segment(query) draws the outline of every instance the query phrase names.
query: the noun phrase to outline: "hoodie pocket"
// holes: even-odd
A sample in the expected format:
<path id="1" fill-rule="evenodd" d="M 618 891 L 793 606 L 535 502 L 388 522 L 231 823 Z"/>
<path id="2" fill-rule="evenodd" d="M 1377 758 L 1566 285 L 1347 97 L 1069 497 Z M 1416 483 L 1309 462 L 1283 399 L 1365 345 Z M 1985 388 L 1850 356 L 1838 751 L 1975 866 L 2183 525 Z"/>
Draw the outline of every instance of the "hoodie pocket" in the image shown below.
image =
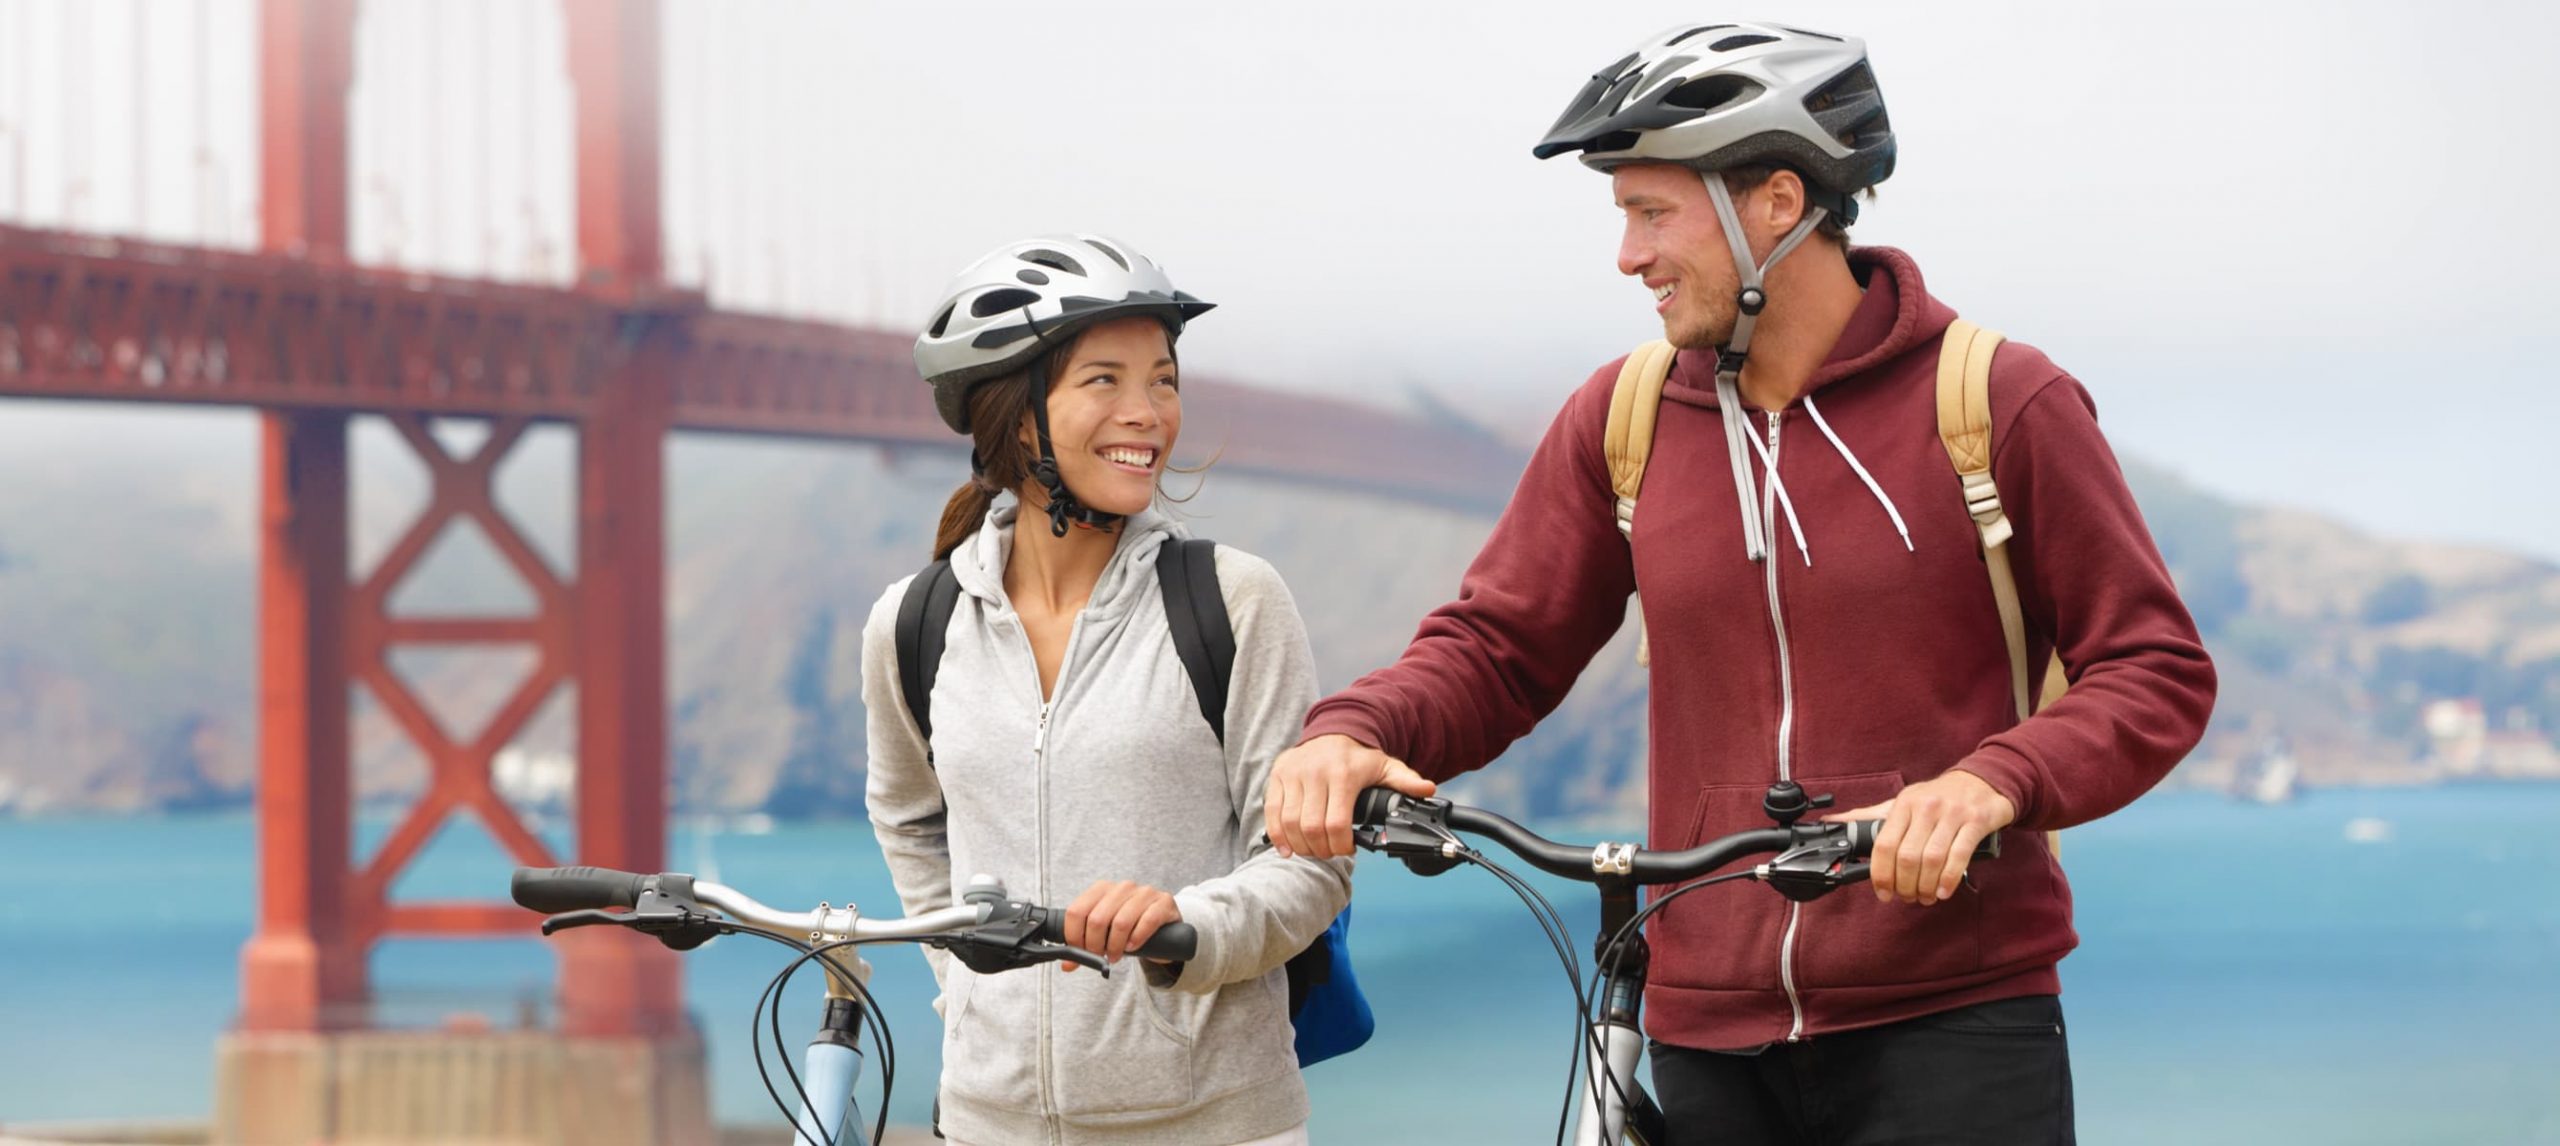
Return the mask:
<path id="1" fill-rule="evenodd" d="M 1056 1096 L 1060 1115 L 1072 1118 L 1181 1108 L 1192 1101 L 1194 1048 L 1212 999 L 1148 986 L 1137 967 L 1124 967 L 1106 982 L 1094 976 L 1079 990 L 1058 992 Z M 1069 978 L 1086 979 L 1082 972 Z"/>
<path id="2" fill-rule="evenodd" d="M 1869 882 L 1843 888 L 1806 906 L 1797 949 L 1798 983 L 1806 988 L 1867 987 L 1930 983 L 1969 976 L 1982 968 L 1982 902 L 1967 878 L 1951 898 L 1928 905 L 1877 902 Z M 1844 777 L 1804 780 L 1810 792 L 1833 792 L 1838 799 L 1832 811 L 1851 810 L 1887 800 L 1903 789 L 1904 777 L 1898 773 L 1871 773 Z"/>
<path id="3" fill-rule="evenodd" d="M 1039 1045 L 1039 968 L 983 976 L 954 962 L 950 982 L 953 997 L 946 1005 L 943 1083 L 946 1090 L 979 1102 L 1017 1111 L 1038 1111 L 1041 1107 L 1038 1077 Z"/>
<path id="4" fill-rule="evenodd" d="M 1668 986 L 1715 990 L 1779 990 L 1780 972 L 1776 955 L 1786 921 L 1786 901 L 1756 883 L 1694 890 L 1664 909 L 1648 927 L 1655 957 L 1653 981 Z M 1682 850 L 1734 832 L 1768 827 L 1771 823 L 1762 808 L 1766 783 L 1709 785 L 1700 791 L 1688 820 L 1677 835 L 1655 837 L 1650 846 L 1659 851 Z M 1767 857 L 1745 857 L 1721 871 L 1732 871 Z M 1650 902 L 1666 889 L 1655 889 L 1646 896 Z"/>

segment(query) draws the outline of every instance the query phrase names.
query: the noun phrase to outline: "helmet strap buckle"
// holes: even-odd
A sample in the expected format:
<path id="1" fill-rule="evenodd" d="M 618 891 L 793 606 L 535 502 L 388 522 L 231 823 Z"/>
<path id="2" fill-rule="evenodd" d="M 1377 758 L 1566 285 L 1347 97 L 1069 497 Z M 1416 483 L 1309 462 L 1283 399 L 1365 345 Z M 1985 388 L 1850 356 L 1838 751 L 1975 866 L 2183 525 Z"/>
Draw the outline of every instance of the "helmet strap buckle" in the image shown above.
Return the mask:
<path id="1" fill-rule="evenodd" d="M 1053 536 L 1064 537 L 1072 525 L 1108 531 L 1123 519 L 1123 515 L 1105 512 L 1083 505 L 1075 499 L 1064 481 L 1055 452 L 1043 393 L 1032 400 L 1039 456 L 1031 474 L 1047 498 L 1045 509 L 1050 521 Z M 1032 367 L 1033 382 L 1036 387 L 1049 375 L 1045 356 Z"/>

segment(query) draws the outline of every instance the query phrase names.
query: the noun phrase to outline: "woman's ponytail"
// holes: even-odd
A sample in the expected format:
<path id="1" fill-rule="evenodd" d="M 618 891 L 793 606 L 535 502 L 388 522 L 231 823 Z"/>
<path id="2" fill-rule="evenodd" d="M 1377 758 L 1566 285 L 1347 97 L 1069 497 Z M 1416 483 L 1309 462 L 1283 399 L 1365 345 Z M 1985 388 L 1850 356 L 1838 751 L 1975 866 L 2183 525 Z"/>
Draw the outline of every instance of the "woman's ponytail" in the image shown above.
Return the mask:
<path id="1" fill-rule="evenodd" d="M 977 530 L 994 501 L 995 493 L 974 476 L 951 494 L 942 515 L 933 549 L 933 560 L 944 560 Z"/>
<path id="2" fill-rule="evenodd" d="M 1031 377 L 1048 378 L 1051 355 L 1043 355 L 1024 370 L 978 385 L 969 393 L 968 404 L 973 443 L 971 479 L 952 493 L 941 518 L 934 545 L 933 560 L 944 560 L 979 529 L 998 493 L 1018 492 L 1030 474 L 1035 453 L 1020 440 L 1034 400 Z M 1045 401 L 1047 387 L 1042 386 L 1037 397 Z"/>

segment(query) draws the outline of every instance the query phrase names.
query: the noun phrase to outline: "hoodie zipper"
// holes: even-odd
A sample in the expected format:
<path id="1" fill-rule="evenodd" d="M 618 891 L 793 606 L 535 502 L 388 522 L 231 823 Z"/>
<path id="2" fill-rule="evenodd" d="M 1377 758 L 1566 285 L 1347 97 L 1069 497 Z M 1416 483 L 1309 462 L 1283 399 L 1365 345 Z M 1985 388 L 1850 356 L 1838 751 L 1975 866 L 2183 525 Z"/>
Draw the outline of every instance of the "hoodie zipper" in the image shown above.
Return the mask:
<path id="1" fill-rule="evenodd" d="M 1034 744 L 1035 803 L 1038 826 L 1035 836 L 1040 901 L 1048 901 L 1047 883 L 1048 879 L 1046 837 L 1047 816 L 1045 750 L 1046 736 L 1054 701 L 1044 697 L 1039 715 Z M 1055 1124 L 1055 1104 L 1052 1083 L 1053 1063 L 1049 1017 L 1053 1008 L 1051 976 L 1041 974 L 1041 1013 L 1039 1047 L 1043 1106 L 1050 1117 L 1043 1120 Z M 1036 658 L 1034 663 L 1035 685 L 1037 672 Z M 1060 677 L 1065 674 L 1062 663 Z"/>
<path id="2" fill-rule="evenodd" d="M 1047 735 L 1059 698 L 1063 697 L 1083 624 L 1082 608 L 1070 628 L 1056 677 L 1042 698 L 1033 742 L 1035 792 L 1037 901 L 1052 901 L 1047 841 L 1046 750 Z M 1049 1018 L 1054 1008 L 1055 976 L 1040 975 L 1041 1014 L 1039 1044 L 1039 1064 L 1044 1120 L 1051 1125 L 1050 1140 L 1056 1143 L 1058 1115 L 1054 1075 L 1056 1064 Z M 1032 666 L 1032 681 L 1037 695 L 1039 683 L 1036 653 L 1031 649 L 1026 628 L 1018 628 L 1024 651 Z"/>
<path id="3" fill-rule="evenodd" d="M 1067 664 L 1072 659 L 1073 629 L 1052 691 L 1042 692 L 1036 652 L 1031 646 L 1027 628 L 1016 614 L 1012 625 L 1028 665 L 1034 693 L 1041 700 L 1033 741 L 1035 887 L 1030 898 L 1038 902 L 1048 902 L 1046 765 L 1045 760 L 1046 738 L 1057 694 L 1062 693 Z M 1044 1121 L 1054 1123 L 1053 1061 L 1049 1018 L 1053 1005 L 1051 976 L 1035 976 L 1039 983 L 1038 1074 Z"/>
<path id="4" fill-rule="evenodd" d="M 1777 734 L 1778 780 L 1792 779 L 1791 754 L 1792 730 L 1794 716 L 1791 653 L 1783 610 L 1780 602 L 1778 577 L 1780 545 L 1776 495 L 1783 409 L 1767 412 L 1768 473 L 1762 485 L 1762 518 L 1766 535 L 1765 577 L 1768 603 L 1778 655 L 1782 708 Z M 1780 954 L 1781 981 L 1791 1009 L 1791 1025 L 1785 1041 L 1800 1041 L 1804 1027 L 1804 1014 L 1794 975 L 1794 949 L 1803 905 L 1790 901 Z"/>

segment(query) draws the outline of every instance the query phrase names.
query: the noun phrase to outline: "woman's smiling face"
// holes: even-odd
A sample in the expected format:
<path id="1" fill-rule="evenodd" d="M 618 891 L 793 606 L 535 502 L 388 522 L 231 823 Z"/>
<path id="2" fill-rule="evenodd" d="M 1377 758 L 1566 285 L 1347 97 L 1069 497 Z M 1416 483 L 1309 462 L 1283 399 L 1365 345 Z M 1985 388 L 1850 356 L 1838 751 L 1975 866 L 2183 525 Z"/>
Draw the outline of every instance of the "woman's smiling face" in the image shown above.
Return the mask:
<path id="1" fill-rule="evenodd" d="M 1101 512 L 1130 516 L 1149 506 L 1158 480 L 1180 431 L 1182 415 L 1176 364 L 1165 326 L 1151 317 L 1125 317 L 1099 323 L 1083 332 L 1068 352 L 1065 368 L 1056 374 L 1047 398 L 1052 443 L 1063 481 L 1078 501 Z"/>

